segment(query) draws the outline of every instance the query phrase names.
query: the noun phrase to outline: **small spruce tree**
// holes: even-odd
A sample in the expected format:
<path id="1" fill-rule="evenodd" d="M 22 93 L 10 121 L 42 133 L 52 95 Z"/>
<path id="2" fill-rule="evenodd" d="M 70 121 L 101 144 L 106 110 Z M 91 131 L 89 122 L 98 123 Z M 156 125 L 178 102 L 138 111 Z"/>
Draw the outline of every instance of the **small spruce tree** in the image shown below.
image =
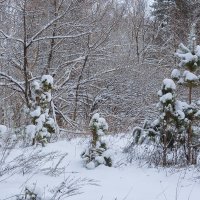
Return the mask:
<path id="1" fill-rule="evenodd" d="M 163 82 L 161 89 L 158 93 L 159 98 L 160 97 L 159 101 L 158 106 L 160 113 L 159 119 L 160 125 L 160 136 L 161 144 L 163 144 L 162 162 L 165 167 L 167 164 L 167 149 L 171 146 L 173 145 L 174 137 L 173 130 L 172 132 L 174 120 L 173 117 L 175 109 L 175 94 L 176 86 L 173 80 L 169 79 L 164 79 Z"/>
<path id="2" fill-rule="evenodd" d="M 101 164 L 103 164 L 110 167 L 112 166 L 112 162 L 110 154 L 106 143 L 102 138 L 102 136 L 104 136 L 108 129 L 108 125 L 105 119 L 101 117 L 100 117 L 98 113 L 94 114 L 90 122 L 89 126 L 92 133 L 92 140 L 90 144 L 90 147 L 85 150 L 81 155 L 85 163 L 87 169 L 92 169 L 96 167 Z"/>
<path id="3" fill-rule="evenodd" d="M 33 96 L 33 100 L 34 98 L 33 104 L 34 110 L 31 111 L 30 114 L 32 118 L 32 122 L 33 124 L 26 127 L 26 133 L 31 134 L 32 136 L 32 145 L 35 145 L 36 142 L 42 144 L 42 146 L 49 141 L 52 134 L 55 133 L 55 124 L 54 119 L 49 116 L 49 110 L 51 98 L 51 91 L 53 87 L 53 80 L 52 76 L 48 75 L 43 75 L 40 81 L 38 80 L 34 81 L 32 85 L 33 89 L 32 91 L 34 95 Z"/>
<path id="4" fill-rule="evenodd" d="M 185 141 L 188 123 L 187 114 L 190 109 L 190 107 L 187 103 L 176 100 L 176 85 L 172 79 L 164 79 L 161 88 L 158 92 L 159 100 L 157 107 L 159 111 L 159 115 L 157 119 L 152 122 L 145 121 L 143 128 L 138 127 L 134 129 L 134 144 L 140 144 L 144 143 L 154 145 L 162 156 L 159 161 L 155 161 L 158 163 L 162 163 L 163 167 L 169 164 L 178 164 L 178 157 L 182 158 L 183 153 L 183 149 L 185 149 Z M 170 160 L 167 158 L 170 157 Z"/>
<path id="5" fill-rule="evenodd" d="M 189 36 L 189 42 L 188 47 L 182 44 L 179 45 L 179 49 L 177 51 L 175 55 L 180 59 L 179 67 L 184 70 L 182 74 L 178 69 L 174 69 L 172 72 L 171 76 L 175 81 L 176 79 L 177 83 L 182 85 L 188 88 L 188 105 L 186 110 L 185 108 L 185 114 L 188 121 L 187 133 L 186 142 L 186 146 L 187 150 L 186 155 L 188 163 L 189 164 L 195 164 L 196 162 L 196 147 L 199 145 L 195 144 L 196 142 L 194 128 L 193 126 L 195 121 L 199 119 L 199 107 L 197 103 L 198 102 L 194 100 L 192 96 L 193 90 L 194 88 L 200 85 L 200 76 L 196 75 L 197 72 L 200 68 L 200 46 L 196 44 L 195 24 L 193 24 L 192 27 L 191 32 Z"/>

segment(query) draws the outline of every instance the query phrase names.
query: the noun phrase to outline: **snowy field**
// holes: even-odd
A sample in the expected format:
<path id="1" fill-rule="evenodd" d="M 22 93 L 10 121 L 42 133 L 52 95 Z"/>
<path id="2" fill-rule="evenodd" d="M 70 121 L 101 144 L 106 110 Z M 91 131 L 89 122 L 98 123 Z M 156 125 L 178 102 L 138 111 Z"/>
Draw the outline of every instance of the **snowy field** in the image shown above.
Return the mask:
<path id="1" fill-rule="evenodd" d="M 34 188 L 34 191 L 42 196 L 42 200 L 59 199 L 82 200 L 198 200 L 200 195 L 200 174 L 197 168 L 168 169 L 158 168 L 150 168 L 142 164 L 142 166 L 135 162 L 131 164 L 126 161 L 126 155 L 122 151 L 127 144 L 128 138 L 121 135 L 113 137 L 107 135 L 107 139 L 113 152 L 114 163 L 114 167 L 99 166 L 95 169 L 91 170 L 84 168 L 80 156 L 80 154 L 88 144 L 88 138 L 78 138 L 67 141 L 61 141 L 50 144 L 43 148 L 41 147 L 16 148 L 11 151 L 4 164 L 1 165 L 1 171 L 4 171 L 0 177 L 0 200 L 10 199 L 14 200 L 18 194 L 23 193 L 25 188 Z M 58 188 L 57 196 L 55 196 L 55 192 Z M 65 192 L 69 194 L 74 196 L 68 196 Z M 72 195 L 77 193 L 81 194 Z"/>

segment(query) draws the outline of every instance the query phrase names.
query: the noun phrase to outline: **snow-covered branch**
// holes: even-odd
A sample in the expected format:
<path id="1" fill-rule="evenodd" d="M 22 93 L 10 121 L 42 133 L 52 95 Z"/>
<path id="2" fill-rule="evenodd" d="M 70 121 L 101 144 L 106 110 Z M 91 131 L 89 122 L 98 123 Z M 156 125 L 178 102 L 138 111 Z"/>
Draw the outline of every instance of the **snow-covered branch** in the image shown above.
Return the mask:
<path id="1" fill-rule="evenodd" d="M 64 39 L 71 38 L 75 38 L 90 34 L 90 32 L 84 32 L 86 33 L 82 33 L 73 35 L 68 35 L 64 36 L 66 35 L 62 36 L 61 35 L 57 36 L 47 36 L 39 38 L 32 40 L 32 42 L 35 42 L 43 40 L 58 39 Z"/>
<path id="2" fill-rule="evenodd" d="M 23 93 L 25 92 L 24 87 L 23 87 L 21 82 L 18 81 L 12 77 L 2 72 L 0 72 L 0 77 L 3 77 L 3 79 L 7 79 L 6 80 L 11 82 L 17 86 Z"/>
<path id="3" fill-rule="evenodd" d="M 19 39 L 21 38 L 16 38 L 6 34 L 4 31 L 0 30 L 0 33 L 5 37 L 1 39 L 7 39 L 17 41 L 23 44 L 24 44 L 23 40 Z"/>
<path id="4" fill-rule="evenodd" d="M 47 24 L 44 26 L 33 36 L 32 37 L 29 42 L 28 42 L 26 46 L 29 47 L 32 43 L 36 41 L 40 40 L 42 39 L 36 39 L 41 33 L 42 35 L 42 33 L 56 22 L 62 18 L 63 17 L 64 17 L 68 10 L 68 8 L 65 12 L 52 20 Z M 51 39 L 53 38 L 49 38 L 47 39 Z"/>

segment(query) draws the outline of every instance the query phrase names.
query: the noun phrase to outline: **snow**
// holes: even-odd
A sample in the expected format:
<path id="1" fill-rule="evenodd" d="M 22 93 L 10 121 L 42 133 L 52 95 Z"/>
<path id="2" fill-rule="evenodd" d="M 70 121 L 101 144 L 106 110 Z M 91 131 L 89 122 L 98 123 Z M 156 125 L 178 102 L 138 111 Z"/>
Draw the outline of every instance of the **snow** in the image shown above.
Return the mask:
<path id="1" fill-rule="evenodd" d="M 45 99 L 48 103 L 49 102 L 52 100 L 51 93 L 49 92 L 44 92 L 45 96 L 44 100 Z"/>
<path id="2" fill-rule="evenodd" d="M 0 134 L 2 134 L 2 135 L 6 133 L 7 131 L 7 127 L 4 125 L 0 125 Z"/>
<path id="3" fill-rule="evenodd" d="M 107 157 L 111 157 L 112 159 L 113 155 L 113 151 L 110 149 L 107 150 L 103 152 L 103 156 L 109 158 Z"/>
<path id="4" fill-rule="evenodd" d="M 160 121 L 161 120 L 157 119 L 155 120 L 150 124 L 153 126 L 153 127 L 159 125 Z"/>
<path id="5" fill-rule="evenodd" d="M 46 82 L 48 84 L 53 85 L 53 77 L 50 75 L 43 75 L 41 80 L 42 82 Z"/>
<path id="6" fill-rule="evenodd" d="M 197 81 L 198 79 L 198 77 L 194 74 L 186 70 L 185 72 L 184 70 L 183 76 L 185 79 L 185 81 Z"/>
<path id="7" fill-rule="evenodd" d="M 195 115 L 196 117 L 200 117 L 200 110 L 198 110 Z"/>
<path id="8" fill-rule="evenodd" d="M 179 110 L 178 111 L 177 109 L 176 114 L 180 120 L 185 119 L 185 115 L 183 111 Z"/>
<path id="9" fill-rule="evenodd" d="M 171 79 L 167 79 L 167 78 L 163 80 L 163 88 L 166 90 L 170 89 L 175 90 L 176 88 L 176 86 L 173 80 Z"/>
<path id="10" fill-rule="evenodd" d="M 178 112 L 178 110 L 181 111 L 188 109 L 190 106 L 185 102 L 180 101 L 176 101 L 176 105 L 175 108 Z"/>
<path id="11" fill-rule="evenodd" d="M 96 167 L 94 162 L 92 161 L 88 163 L 87 162 L 86 167 L 88 169 L 94 169 Z"/>
<path id="12" fill-rule="evenodd" d="M 92 127 L 94 125 L 96 125 L 96 127 L 100 117 L 99 114 L 100 113 L 95 113 L 92 117 L 90 121 L 89 126 Z"/>
<path id="13" fill-rule="evenodd" d="M 54 127 L 55 125 L 54 119 L 52 118 L 48 118 L 47 122 L 45 123 L 51 125 L 51 127 Z"/>
<path id="14" fill-rule="evenodd" d="M 40 88 L 40 82 L 38 80 L 34 80 L 36 81 L 32 81 L 34 82 L 32 83 L 35 90 L 39 90 Z"/>
<path id="15" fill-rule="evenodd" d="M 197 62 L 198 58 L 197 56 L 192 54 L 192 53 L 189 52 L 184 54 L 177 53 L 178 56 L 182 59 L 183 59 L 183 62 L 186 63 L 194 61 Z"/>
<path id="16" fill-rule="evenodd" d="M 160 98 L 162 95 L 162 91 L 160 89 L 157 93 L 157 94 Z"/>
<path id="17" fill-rule="evenodd" d="M 41 114 L 41 107 L 39 106 L 37 106 L 35 110 L 31 112 L 30 113 L 31 117 L 35 118 L 33 117 L 39 117 Z"/>
<path id="18" fill-rule="evenodd" d="M 25 132 L 32 140 L 35 136 L 36 130 L 36 126 L 34 125 L 27 125 L 25 128 Z"/>
<path id="19" fill-rule="evenodd" d="M 43 128 L 43 124 L 44 124 L 46 117 L 45 119 L 45 114 L 42 114 L 39 116 L 40 117 L 36 119 L 37 126 L 36 127 L 36 131 L 38 131 L 42 129 Z"/>
<path id="20" fill-rule="evenodd" d="M 200 45 L 197 45 L 196 48 L 196 54 L 199 58 L 200 56 Z"/>
<path id="21" fill-rule="evenodd" d="M 98 129 L 100 130 L 97 130 L 97 134 L 100 136 L 103 136 L 105 134 L 102 129 Z"/>
<path id="22" fill-rule="evenodd" d="M 197 105 L 200 105 L 200 100 L 198 100 L 197 103 Z"/>
<path id="23" fill-rule="evenodd" d="M 101 117 L 100 117 L 99 113 L 95 113 L 91 119 L 90 123 L 89 124 L 90 128 L 91 127 L 95 126 L 97 130 L 98 135 L 102 135 L 106 134 L 103 132 L 108 130 L 108 125 L 105 119 Z"/>
<path id="24" fill-rule="evenodd" d="M 95 113 L 92 118 L 92 120 L 96 120 L 97 121 L 98 120 L 100 116 L 99 117 L 99 113 Z"/>
<path id="25" fill-rule="evenodd" d="M 171 78 L 174 79 L 179 80 L 181 75 L 179 70 L 178 69 L 174 69 L 171 74 Z"/>
<path id="26" fill-rule="evenodd" d="M 62 198 L 60 199 L 79 200 L 124 200 L 174 200 L 195 200 L 199 199 L 200 193 L 200 176 L 197 165 L 197 168 L 191 167 L 176 169 L 168 168 L 150 168 L 145 165 L 141 165 L 135 161 L 132 163 L 127 163 L 126 154 L 122 152 L 123 149 L 127 144 L 130 139 L 131 135 L 123 134 L 115 136 L 106 136 L 105 139 L 112 147 L 114 159 L 114 167 L 107 167 L 103 165 L 93 169 L 94 163 L 87 164 L 89 168 L 94 170 L 89 170 L 83 167 L 80 153 L 87 144 L 90 138 L 76 138 L 69 141 L 66 140 L 60 141 L 50 144 L 43 148 L 37 147 L 17 148 L 12 151 L 11 152 L 6 162 L 12 164 L 14 160 L 17 156 L 21 156 L 21 160 L 28 159 L 37 154 L 33 161 L 17 169 L 12 174 L 11 172 L 0 177 L 0 186 L 1 190 L 0 195 L 1 200 L 5 199 L 14 195 L 19 194 L 23 191 L 25 187 L 39 193 L 43 200 L 49 200 L 52 196 L 52 192 L 67 179 L 72 182 L 72 180 L 89 179 L 94 180 L 97 185 L 93 185 L 83 184 L 80 190 L 81 194 Z M 54 171 L 55 167 L 61 158 L 63 158 L 58 166 L 56 171 Z M 31 163 L 34 167 L 33 169 L 29 168 Z M 41 157 L 38 164 L 37 157 Z M 11 200 L 15 200 L 17 198 L 10 198 Z M 46 154 L 46 158 L 42 156 Z M 48 156 L 49 152 L 52 154 Z"/>
<path id="27" fill-rule="evenodd" d="M 198 45 L 196 46 L 195 42 L 196 38 L 194 37 L 193 36 L 190 40 L 190 44 L 191 43 L 189 46 L 191 47 L 188 48 L 181 43 L 179 46 L 179 48 L 176 54 L 175 55 L 180 58 L 181 62 L 180 60 L 179 66 L 181 67 L 185 67 L 188 64 L 193 65 L 193 67 L 197 67 L 198 65 L 198 61 L 200 57 L 200 46 Z M 194 51 L 193 49 L 194 47 Z"/>
<path id="28" fill-rule="evenodd" d="M 105 160 L 104 160 L 103 156 L 98 156 L 96 157 L 95 158 L 95 159 L 98 163 L 103 164 L 104 164 Z"/>
<path id="29" fill-rule="evenodd" d="M 105 119 L 101 117 L 102 118 L 99 118 L 98 122 L 99 120 L 99 126 L 103 131 L 107 131 L 108 129 L 108 125 Z"/>
<path id="30" fill-rule="evenodd" d="M 181 43 L 179 46 L 179 48 L 176 54 L 175 55 L 179 57 L 181 60 L 180 64 L 179 65 L 180 67 L 184 66 L 184 64 L 191 62 L 196 62 L 198 61 L 198 57 L 197 55 L 193 55 L 190 50 L 191 49 L 189 49 Z"/>
<path id="31" fill-rule="evenodd" d="M 163 103 L 166 103 L 167 101 L 171 101 L 173 98 L 172 94 L 170 93 L 168 93 L 160 97 L 160 101 Z"/>

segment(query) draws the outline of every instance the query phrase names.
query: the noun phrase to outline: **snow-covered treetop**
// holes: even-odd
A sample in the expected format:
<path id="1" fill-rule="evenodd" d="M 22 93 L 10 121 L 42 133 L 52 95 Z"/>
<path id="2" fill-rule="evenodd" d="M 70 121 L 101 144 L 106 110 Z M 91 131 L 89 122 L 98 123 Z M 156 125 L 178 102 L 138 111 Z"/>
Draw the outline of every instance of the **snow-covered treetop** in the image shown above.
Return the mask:
<path id="1" fill-rule="evenodd" d="M 50 92 L 53 87 L 53 77 L 50 75 L 43 75 L 41 79 L 42 89 L 45 93 L 46 92 L 50 93 Z"/>
<path id="2" fill-rule="evenodd" d="M 172 100 L 173 98 L 173 97 L 172 93 L 166 93 L 168 94 L 164 94 L 164 95 L 160 97 L 160 102 L 164 103 L 165 104 L 167 102 Z"/>
<path id="3" fill-rule="evenodd" d="M 200 68 L 200 46 L 198 45 L 196 45 L 195 25 L 194 23 L 192 26 L 192 28 L 189 37 L 189 43 L 187 48 L 182 42 L 179 46 L 179 48 L 175 54 L 176 56 L 180 58 L 180 62 L 179 65 L 180 67 L 184 67 L 190 71 L 195 71 L 199 66 Z"/>
<path id="4" fill-rule="evenodd" d="M 194 82 L 199 80 L 199 79 L 196 75 L 191 72 L 186 70 L 185 72 L 184 70 L 183 76 L 185 81 L 188 82 Z"/>
<path id="5" fill-rule="evenodd" d="M 96 114 L 94 114 L 91 120 L 89 125 L 92 130 L 96 130 L 98 135 L 103 135 L 106 133 L 104 132 L 108 130 L 108 125 L 105 119 L 101 117 L 100 116 L 97 112 Z"/>
<path id="6" fill-rule="evenodd" d="M 35 80 L 32 82 L 33 94 L 33 98 L 37 98 L 36 97 L 40 100 L 39 101 L 38 103 L 41 104 L 37 106 L 40 106 L 47 107 L 47 104 L 52 100 L 51 91 L 53 87 L 53 77 L 50 75 L 43 75 L 41 78 L 41 80 Z M 37 112 L 31 114 L 34 115 L 38 113 L 39 112 L 35 113 Z M 35 116 L 31 116 L 33 117 Z M 39 117 L 39 114 L 38 115 Z"/>
<path id="7" fill-rule="evenodd" d="M 171 74 L 171 78 L 174 80 L 178 80 L 177 81 L 180 79 L 181 75 L 180 71 L 178 69 L 174 69 Z"/>
<path id="8" fill-rule="evenodd" d="M 100 117 L 99 113 L 95 113 L 92 118 L 90 122 L 92 121 L 95 122 L 93 121 L 98 121 L 98 120 Z"/>
<path id="9" fill-rule="evenodd" d="M 53 86 L 53 77 L 50 75 L 43 75 L 41 79 L 42 80 L 35 80 L 32 82 L 32 86 L 35 91 L 40 90 L 44 90 L 44 92 L 49 92 L 49 90 L 51 90 Z"/>
<path id="10" fill-rule="evenodd" d="M 179 48 L 176 53 L 175 55 L 179 57 L 180 59 L 180 61 L 179 66 L 181 67 L 185 67 L 192 71 L 194 71 L 198 66 L 199 68 L 199 61 L 200 57 L 199 59 L 200 51 L 200 46 L 196 46 L 194 49 L 194 52 L 190 52 L 192 51 L 181 43 L 179 46 Z"/>
<path id="11" fill-rule="evenodd" d="M 53 77 L 50 75 L 43 75 L 41 79 L 42 83 L 46 82 L 44 83 L 48 84 L 53 85 Z"/>
<path id="12" fill-rule="evenodd" d="M 108 130 L 108 125 L 105 119 L 101 117 L 99 119 L 99 123 L 98 123 L 99 125 L 99 129 L 103 129 L 101 130 L 106 131 Z"/>
<path id="13" fill-rule="evenodd" d="M 171 90 L 170 91 L 176 90 L 176 86 L 173 80 L 171 79 L 167 79 L 167 78 L 163 80 L 162 90 L 163 89 L 167 91 Z"/>
<path id="14" fill-rule="evenodd" d="M 157 106 L 158 106 L 159 109 L 163 110 L 163 105 L 167 110 L 171 110 L 172 108 L 171 104 L 173 104 L 175 100 L 175 92 L 176 86 L 173 80 L 171 79 L 164 79 L 162 85 L 161 90 L 158 91 L 158 96 L 160 97 L 159 101 L 160 101 Z"/>
<path id="15" fill-rule="evenodd" d="M 171 78 L 176 81 L 179 81 L 176 83 L 180 84 L 183 84 L 189 87 L 194 87 L 200 84 L 200 77 L 194 74 L 193 72 L 197 70 L 200 66 L 200 46 L 196 44 L 195 24 L 193 24 L 191 30 L 189 37 L 189 42 L 188 47 L 181 43 L 175 55 L 180 59 L 179 67 L 181 67 L 185 69 L 185 70 L 182 75 L 178 69 L 174 69 L 171 74 Z"/>

